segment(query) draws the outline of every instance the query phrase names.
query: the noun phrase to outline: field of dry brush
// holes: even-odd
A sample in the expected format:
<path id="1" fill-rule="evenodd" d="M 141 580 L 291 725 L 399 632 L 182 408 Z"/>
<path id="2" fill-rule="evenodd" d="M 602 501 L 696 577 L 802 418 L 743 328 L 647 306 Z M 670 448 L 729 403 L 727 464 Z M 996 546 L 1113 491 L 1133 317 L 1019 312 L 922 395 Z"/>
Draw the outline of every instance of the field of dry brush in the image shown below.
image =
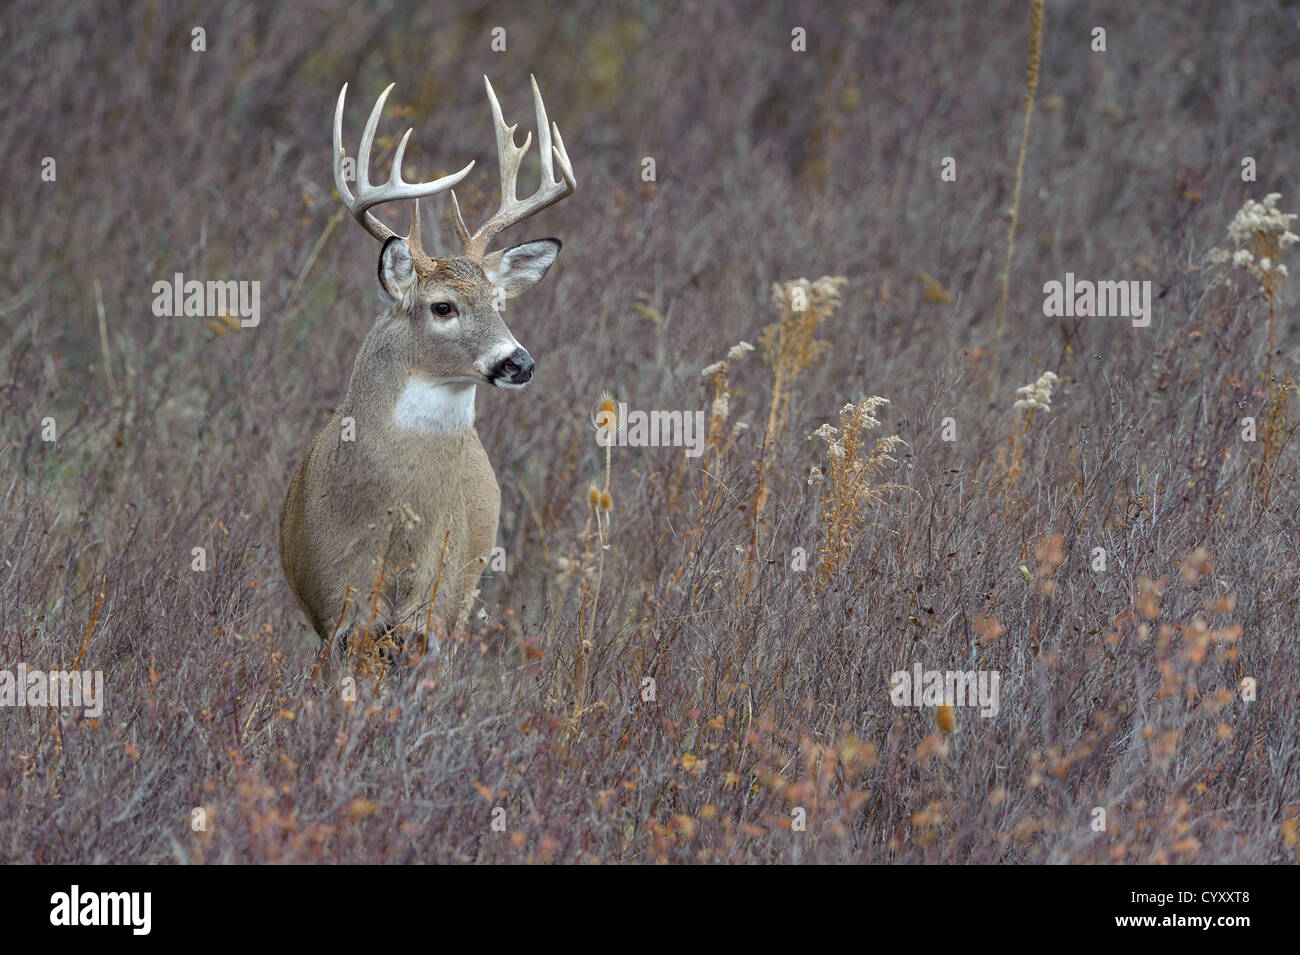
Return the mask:
<path id="1" fill-rule="evenodd" d="M 1296 288 L 1287 214 L 1300 208 L 1294 92 L 1300 85 L 1300 24 L 1282 3 L 1048 3 L 1029 84 L 1030 2 L 573 4 L 77 3 L 15 0 L 0 10 L 4 200 L 0 212 L 0 669 L 101 671 L 104 712 L 0 704 L 0 862 L 1294 863 L 1300 843 L 1300 556 Z M 342 213 L 330 173 L 330 124 L 340 85 L 350 83 L 350 135 L 379 91 L 396 82 L 376 153 L 410 125 L 409 180 L 477 165 L 458 198 L 477 213 L 495 200 L 495 159 L 481 76 L 490 75 L 508 116 L 531 128 L 528 75 L 535 73 L 576 168 L 578 191 L 511 237 L 561 236 L 559 263 L 506 316 L 538 367 L 526 392 L 479 394 L 477 428 L 502 485 L 501 564 L 484 576 L 478 613 L 429 652 L 359 658 L 313 682 L 318 642 L 285 584 L 276 547 L 280 504 L 303 449 L 342 398 L 359 344 L 377 315 L 376 244 Z M 703 451 L 599 443 L 601 400 L 620 410 L 704 412 Z M 153 287 L 174 277 L 260 283 L 260 318 L 158 315 Z M 1150 283 L 1150 319 L 1044 315 L 1045 284 L 1074 279 Z M 916 670 L 998 674 L 998 707 L 898 705 L 894 674 Z M 426 244 L 453 247 L 448 206 L 427 202 Z"/>

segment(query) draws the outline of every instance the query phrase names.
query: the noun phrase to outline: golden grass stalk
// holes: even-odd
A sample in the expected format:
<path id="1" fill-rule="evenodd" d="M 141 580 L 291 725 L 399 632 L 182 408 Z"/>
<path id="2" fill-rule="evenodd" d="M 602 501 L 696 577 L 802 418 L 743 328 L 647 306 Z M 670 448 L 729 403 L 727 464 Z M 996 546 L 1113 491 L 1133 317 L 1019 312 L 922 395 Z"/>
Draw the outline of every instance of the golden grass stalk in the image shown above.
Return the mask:
<path id="1" fill-rule="evenodd" d="M 1023 449 L 1031 432 L 1035 410 L 1050 413 L 1052 392 L 1059 376 L 1050 371 L 1044 371 L 1035 382 L 1017 389 L 1017 398 L 1013 406 L 1014 411 L 1023 411 L 1023 416 L 1004 448 L 999 453 L 997 465 L 1000 476 L 996 486 L 1008 495 L 1022 471 L 1023 459 Z"/>
<path id="2" fill-rule="evenodd" d="M 612 450 L 614 435 L 618 428 L 618 405 L 610 394 L 602 395 L 592 419 L 593 427 L 605 434 L 605 471 L 603 487 L 591 485 L 587 492 L 589 515 L 584 529 L 582 559 L 580 567 L 580 590 L 578 616 L 578 645 L 574 676 L 574 701 L 566 732 L 570 741 L 576 741 L 581 718 L 588 710 L 606 705 L 601 700 L 589 705 L 586 701 L 589 657 L 594 644 L 597 609 L 603 577 L 604 555 L 609 546 L 608 535 L 613 504 L 610 488 L 612 471 Z M 596 553 L 593 581 L 592 576 L 592 533 L 594 525 L 599 546 Z"/>
<path id="3" fill-rule="evenodd" d="M 767 426 L 757 465 L 758 471 L 754 505 L 751 520 L 751 539 L 743 594 L 748 593 L 758 549 L 764 511 L 770 495 L 767 461 L 769 450 L 775 447 L 787 422 L 791 389 L 799 375 L 822 357 L 829 350 L 829 343 L 814 338 L 819 326 L 840 304 L 839 290 L 848 280 L 842 276 L 824 276 L 812 283 L 803 278 L 772 285 L 772 300 L 780 313 L 779 321 L 766 327 L 759 340 L 775 373 Z"/>
<path id="4" fill-rule="evenodd" d="M 732 363 L 741 359 L 754 348 L 749 342 L 741 341 L 729 350 L 725 358 L 702 369 L 702 377 L 711 383 L 713 390 L 705 448 L 711 452 L 716 463 L 721 456 L 726 436 L 726 424 L 730 409 L 730 402 L 735 393 L 729 383 L 728 376 Z"/>
<path id="5" fill-rule="evenodd" d="M 1000 348 L 1005 315 L 1009 294 L 1009 279 L 1017 226 L 1022 182 L 1030 125 L 1038 84 L 1043 17 L 1043 0 L 1030 0 L 1030 27 L 1028 49 L 1025 99 L 1024 103 L 1022 133 L 1018 154 L 999 299 L 996 315 L 994 348 L 990 369 L 988 400 L 992 403 L 999 364 Z"/>
<path id="6" fill-rule="evenodd" d="M 421 636 L 420 657 L 427 653 L 429 631 L 433 624 L 433 613 L 440 585 L 451 527 L 450 521 L 445 532 L 434 583 L 426 614 L 425 628 Z"/>
<path id="7" fill-rule="evenodd" d="M 1234 217 L 1227 230 L 1233 248 L 1212 248 L 1207 257 L 1210 263 L 1244 269 L 1256 282 L 1268 305 L 1268 334 L 1264 379 L 1268 399 L 1262 437 L 1264 447 L 1257 483 L 1261 495 L 1267 500 L 1277 457 L 1285 440 L 1295 430 L 1289 423 L 1289 398 L 1294 382 L 1279 383 L 1273 375 L 1273 356 L 1278 347 L 1276 332 L 1276 303 L 1289 271 L 1281 259 L 1286 251 L 1300 242 L 1300 236 L 1291 230 L 1291 224 L 1300 214 L 1281 212 L 1277 207 L 1280 193 L 1270 193 L 1261 201 L 1247 200 Z"/>
<path id="8" fill-rule="evenodd" d="M 828 465 L 823 475 L 815 471 L 813 480 L 822 486 L 822 499 L 819 520 L 823 535 L 819 549 L 815 583 L 819 587 L 825 584 L 843 564 L 860 534 L 867 508 L 882 503 L 887 492 L 907 488 L 897 483 L 875 484 L 874 477 L 886 464 L 896 461 L 891 452 L 906 442 L 896 435 L 885 436 L 868 445 L 864 439 L 864 432 L 881 426 L 874 412 L 888 402 L 882 397 L 871 397 L 857 404 L 847 404 L 840 410 L 839 427 L 824 423 L 814 434 L 828 443 Z"/>

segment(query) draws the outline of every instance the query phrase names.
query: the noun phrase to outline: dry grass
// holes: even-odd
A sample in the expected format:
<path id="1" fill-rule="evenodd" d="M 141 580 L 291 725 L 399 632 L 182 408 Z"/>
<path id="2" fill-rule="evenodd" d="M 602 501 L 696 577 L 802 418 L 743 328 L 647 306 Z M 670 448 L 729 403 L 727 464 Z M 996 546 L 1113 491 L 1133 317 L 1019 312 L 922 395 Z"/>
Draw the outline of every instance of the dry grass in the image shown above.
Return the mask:
<path id="1" fill-rule="evenodd" d="M 1005 212 L 1016 190 L 1021 84 L 1004 67 L 1024 55 L 1025 4 L 819 5 L 799 13 L 809 52 L 790 51 L 792 15 L 765 4 L 665 7 L 581 1 L 540 17 L 472 3 L 447 10 L 151 4 L 129 13 L 17 0 L 0 13 L 6 43 L 5 192 L 0 253 L 0 668 L 82 666 L 106 673 L 104 716 L 0 707 L 0 860 L 28 862 L 1294 862 L 1300 839 L 1300 654 L 1295 637 L 1300 565 L 1295 419 L 1275 390 L 1297 378 L 1293 287 L 1228 282 L 1206 255 L 1245 200 L 1278 191 L 1294 206 L 1297 153 L 1287 90 L 1300 83 L 1295 24 L 1272 4 L 1108 4 L 1052 10 L 1015 234 L 1004 263 Z M 502 484 L 504 569 L 487 573 L 476 613 L 427 652 L 370 647 L 373 666 L 312 681 L 318 646 L 282 580 L 275 543 L 278 508 L 302 448 L 338 402 L 373 314 L 375 243 L 339 217 L 329 172 L 329 117 L 344 79 L 362 100 L 388 83 L 415 126 L 408 179 L 478 163 L 461 203 L 485 205 L 497 183 L 480 73 L 490 74 L 508 115 L 527 115 L 527 73 L 536 72 L 574 160 L 580 190 L 516 237 L 562 236 L 560 263 L 506 317 L 539 366 L 526 394 L 480 396 L 479 429 Z M 640 409 L 704 409 L 708 452 L 597 445 L 591 402 L 606 391 Z M 1156 309 L 1148 329 L 1111 319 L 1042 319 L 1042 284 L 1065 274 L 1153 281 Z M 153 316 L 151 285 L 174 274 L 262 282 L 262 324 Z M 914 667 L 1000 672 L 1000 712 L 891 706 L 889 675 Z M 842 275 L 817 312 L 770 309 L 774 282 Z M 1012 409 L 1017 387 L 1049 369 L 1058 376 L 1048 413 Z M 1269 451 L 1241 439 L 1246 416 L 1275 419 Z M 986 393 L 1005 272 L 1005 329 L 991 405 Z M 1239 182 L 1240 156 L 1259 154 L 1259 183 Z M 1087 49 L 1093 22 L 1109 26 L 1109 53 Z M 958 182 L 939 180 L 939 157 L 958 157 Z M 832 421 L 843 457 L 811 435 Z M 57 183 L 35 180 L 45 155 L 58 158 Z M 501 21 L 509 52 L 491 53 L 488 31 Z M 209 52 L 189 52 L 193 25 L 206 26 Z M 656 158 L 657 182 L 641 181 L 644 157 Z"/>
<path id="2" fill-rule="evenodd" d="M 1030 15 L 1024 100 L 1019 149 L 1017 155 L 1005 247 L 1005 252 L 995 324 L 993 353 L 989 379 L 989 403 L 993 402 L 997 385 L 1005 316 L 1009 299 L 1010 279 L 1016 236 L 1019 223 L 1021 191 L 1031 123 L 1038 87 L 1041 55 L 1044 8 L 1043 0 L 1029 0 Z"/>
<path id="3" fill-rule="evenodd" d="M 814 467 L 809 482 L 820 486 L 822 496 L 819 519 L 822 541 L 817 550 L 816 579 L 818 586 L 824 586 L 836 578 L 858 541 L 869 510 L 882 504 L 890 492 L 910 489 L 898 483 L 878 481 L 877 475 L 896 462 L 894 452 L 906 443 L 896 435 L 881 437 L 869 446 L 863 440 L 863 431 L 879 428 L 881 423 L 874 413 L 889 401 L 878 396 L 845 405 L 840 411 L 838 427 L 825 423 L 814 433 L 827 443 L 828 462 L 825 471 Z"/>

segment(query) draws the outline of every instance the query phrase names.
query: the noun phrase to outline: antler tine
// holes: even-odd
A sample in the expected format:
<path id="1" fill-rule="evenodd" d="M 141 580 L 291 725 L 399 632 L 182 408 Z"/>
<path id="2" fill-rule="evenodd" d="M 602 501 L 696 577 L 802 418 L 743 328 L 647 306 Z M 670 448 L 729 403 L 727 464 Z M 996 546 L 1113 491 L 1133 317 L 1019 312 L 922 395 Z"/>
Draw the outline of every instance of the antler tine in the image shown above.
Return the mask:
<path id="1" fill-rule="evenodd" d="M 402 177 L 401 166 L 412 129 L 407 130 L 396 148 L 389 177 L 383 185 L 375 186 L 369 180 L 369 165 L 373 141 L 385 102 L 395 84 L 390 84 L 379 96 L 365 126 L 357 158 L 356 177 L 357 186 L 355 195 L 349 188 L 343 172 L 344 149 L 342 143 L 342 119 L 347 89 L 346 82 L 341 90 L 336 107 L 333 131 L 334 160 L 333 165 L 335 184 L 341 200 L 357 222 L 382 243 L 396 234 L 368 211 L 375 206 L 393 201 L 406 199 L 415 200 L 447 191 L 466 177 L 474 166 L 474 160 L 457 172 L 428 183 L 406 183 Z"/>
<path id="2" fill-rule="evenodd" d="M 357 181 L 360 190 L 361 184 L 370 184 L 369 171 L 369 164 L 375 135 L 384 104 L 395 84 L 390 83 L 381 93 L 374 105 L 364 127 L 357 157 Z M 394 162 L 393 170 L 400 178 L 400 163 Z"/>
<path id="3" fill-rule="evenodd" d="M 555 142 L 553 150 L 555 158 L 560 164 L 561 172 L 570 194 L 576 189 L 576 179 L 557 124 L 551 124 Z"/>
<path id="4" fill-rule="evenodd" d="M 411 224 L 407 242 L 413 258 L 418 260 L 427 258 L 422 247 L 422 242 L 420 216 L 420 199 L 412 200 Z"/>
<path id="5" fill-rule="evenodd" d="M 574 178 L 569 165 L 567 154 L 562 155 L 563 145 L 559 135 L 558 127 L 554 127 L 554 136 L 559 145 L 559 150 L 555 150 L 552 144 L 552 125 L 549 121 L 541 95 L 534 76 L 530 74 L 530 79 L 539 134 L 539 148 L 543 183 L 554 183 L 554 173 L 552 161 L 553 154 L 560 159 L 562 172 L 565 176 L 566 183 Z"/>
<path id="6" fill-rule="evenodd" d="M 466 228 L 453 191 L 456 230 L 469 257 L 479 259 L 483 257 L 492 238 L 502 230 L 531 216 L 570 195 L 576 189 L 576 179 L 557 126 L 549 121 L 535 77 L 530 76 L 537 122 L 541 169 L 541 181 L 538 189 L 529 199 L 521 201 L 516 197 L 517 177 L 521 162 L 531 143 L 531 132 L 527 134 L 523 147 L 515 147 L 513 135 L 518 125 L 506 126 L 499 103 L 489 80 L 485 75 L 485 84 L 493 117 L 501 179 L 501 202 L 498 210 L 471 236 Z M 562 177 L 558 182 L 555 178 L 553 160 L 559 163 Z"/>
<path id="7" fill-rule="evenodd" d="M 342 142 L 342 119 L 348 83 L 344 83 L 336 104 L 333 128 L 333 170 L 336 189 L 342 201 L 350 209 L 354 198 L 343 175 L 342 164 L 344 153 Z"/>
<path id="8" fill-rule="evenodd" d="M 488 78 L 484 76 L 485 85 L 493 116 L 498 155 L 502 200 L 516 202 L 517 176 L 522 159 L 530 147 L 532 139 L 531 131 L 526 133 L 525 141 L 522 147 L 514 147 L 514 134 L 519 124 L 506 126 L 500 105 Z"/>
<path id="9" fill-rule="evenodd" d="M 576 180 L 557 125 L 549 122 L 540 92 L 534 76 L 530 73 L 530 80 L 532 88 L 539 132 L 539 147 L 542 158 L 543 182 L 558 187 L 559 183 L 555 182 L 552 161 L 552 155 L 559 162 L 564 183 L 568 190 L 551 201 L 555 202 L 573 192 L 576 187 Z M 552 145 L 552 133 L 555 145 Z"/>

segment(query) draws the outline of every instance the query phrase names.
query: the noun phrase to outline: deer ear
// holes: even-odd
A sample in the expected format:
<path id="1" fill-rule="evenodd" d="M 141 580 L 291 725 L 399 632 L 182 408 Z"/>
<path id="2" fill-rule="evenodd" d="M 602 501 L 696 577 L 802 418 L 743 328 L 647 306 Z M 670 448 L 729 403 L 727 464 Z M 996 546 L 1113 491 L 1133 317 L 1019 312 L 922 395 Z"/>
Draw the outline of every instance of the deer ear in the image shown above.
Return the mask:
<path id="1" fill-rule="evenodd" d="M 385 242 L 380 255 L 378 267 L 378 279 L 381 290 L 389 304 L 394 304 L 400 300 L 415 278 L 414 262 L 406 239 L 394 235 Z"/>
<path id="2" fill-rule="evenodd" d="M 503 250 L 491 253 L 484 257 L 482 264 L 485 274 L 492 283 L 504 290 L 507 298 L 512 298 L 531 287 L 541 280 L 555 260 L 562 246 L 561 240 L 554 238 L 546 238 L 528 242 Z"/>

